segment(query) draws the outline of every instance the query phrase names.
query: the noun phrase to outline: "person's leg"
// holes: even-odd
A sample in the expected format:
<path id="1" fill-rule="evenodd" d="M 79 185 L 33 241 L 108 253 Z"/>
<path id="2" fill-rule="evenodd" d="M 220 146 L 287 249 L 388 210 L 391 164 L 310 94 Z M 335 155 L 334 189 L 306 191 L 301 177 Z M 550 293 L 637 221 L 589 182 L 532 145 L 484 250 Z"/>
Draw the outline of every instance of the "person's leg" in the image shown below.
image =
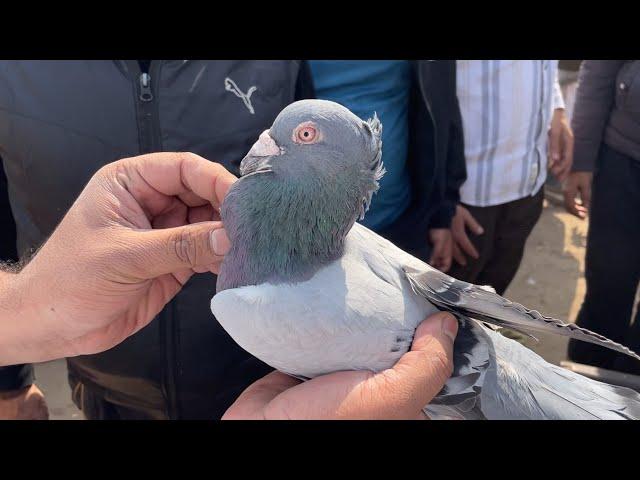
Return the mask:
<path id="1" fill-rule="evenodd" d="M 479 258 L 475 259 L 465 254 L 467 261 L 465 266 L 460 265 L 453 259 L 451 269 L 446 273 L 457 279 L 468 282 L 475 283 L 478 276 L 493 253 L 495 225 L 499 214 L 499 207 L 494 206 L 488 207 L 478 207 L 467 205 L 463 205 L 471 214 L 482 227 L 485 232 L 481 235 L 476 235 L 467 229 L 467 233 L 469 238 L 479 253 Z"/>
<path id="2" fill-rule="evenodd" d="M 586 280 L 586 296 L 575 323 L 620 343 L 630 340 L 627 336 L 636 291 L 640 277 L 640 228 L 638 222 L 640 207 L 640 175 L 637 164 L 631 159 L 603 145 L 600 153 L 598 170 L 594 176 L 587 243 L 585 276 Z M 570 341 L 568 353 L 570 360 L 609 369 L 616 369 L 615 361 L 618 355 L 614 352 L 585 342 Z M 638 327 L 634 326 L 632 337 L 636 338 Z"/>
<path id="3" fill-rule="evenodd" d="M 70 371 L 68 378 L 72 393 L 72 399 L 75 405 L 80 409 L 87 420 L 116 420 L 120 419 L 119 415 L 114 406 L 105 401 L 103 397 L 90 390 L 74 375 Z"/>
<path id="4" fill-rule="evenodd" d="M 638 251 L 640 248 L 640 222 L 634 219 L 629 226 L 630 234 L 627 238 L 627 242 L 636 248 L 636 295 L 633 296 L 632 305 L 638 302 L 635 317 L 624 338 L 623 344 L 636 352 L 640 352 L 640 301 L 640 291 L 638 290 L 640 281 L 640 254 Z M 628 205 L 628 211 L 635 213 L 637 219 L 640 208 L 640 162 L 629 159 L 629 175 L 628 175 L 631 199 Z M 614 367 L 617 370 L 634 374 L 640 376 L 640 362 L 626 355 L 618 355 Z"/>
<path id="5" fill-rule="evenodd" d="M 495 227 L 493 252 L 482 270 L 478 275 L 475 283 L 482 285 L 491 285 L 500 296 L 504 293 L 516 274 L 522 259 L 527 239 L 540 217 L 542 210 L 544 195 L 544 187 L 536 195 L 511 202 L 502 206 L 501 213 L 497 220 Z"/>

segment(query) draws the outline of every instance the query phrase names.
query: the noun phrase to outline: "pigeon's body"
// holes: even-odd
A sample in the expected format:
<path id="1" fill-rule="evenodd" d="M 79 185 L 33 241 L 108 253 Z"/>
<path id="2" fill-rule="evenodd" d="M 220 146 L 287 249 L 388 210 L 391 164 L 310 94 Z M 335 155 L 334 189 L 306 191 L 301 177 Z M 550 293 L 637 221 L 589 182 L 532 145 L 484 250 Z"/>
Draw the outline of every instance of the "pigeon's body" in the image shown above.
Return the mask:
<path id="1" fill-rule="evenodd" d="M 224 290 L 214 297 L 211 304 L 212 310 L 225 329 L 241 347 L 277 369 L 296 376 L 309 378 L 339 370 L 368 369 L 378 371 L 393 366 L 410 347 L 416 327 L 429 315 L 439 310 L 425 299 L 415 294 L 399 266 L 410 260 L 418 267 L 420 262 L 357 223 L 348 235 L 342 257 L 319 269 L 310 279 L 296 283 L 264 284 Z"/>
<path id="2" fill-rule="evenodd" d="M 355 224 L 346 238 L 344 252 L 341 258 L 318 270 L 310 279 L 294 283 L 268 283 L 224 290 L 214 297 L 211 304 L 213 313 L 236 342 L 250 353 L 278 370 L 303 379 L 341 370 L 381 370 L 392 367 L 410 347 L 415 329 L 422 320 L 439 309 L 413 289 L 403 270 L 408 267 L 421 271 L 432 271 L 445 276 L 359 224 Z M 630 390 L 602 384 L 550 364 L 529 349 L 470 319 L 466 319 L 461 326 L 456 343 L 456 370 L 444 390 L 426 410 L 434 418 L 541 419 L 591 419 L 640 418 L 640 395 Z"/>
<path id="3" fill-rule="evenodd" d="M 417 324 L 438 310 L 450 310 L 461 320 L 454 347 L 454 373 L 443 389 L 424 410 L 433 418 L 490 419 L 589 419 L 640 418 L 640 395 L 634 391 L 597 382 L 552 365 L 519 343 L 504 337 L 486 324 L 529 332 L 544 331 L 592 342 L 638 357 L 624 347 L 594 333 L 542 316 L 483 288 L 451 278 L 410 255 L 354 221 L 365 211 L 381 174 L 379 121 L 364 123 L 343 107 L 327 101 L 302 101 L 287 107 L 242 162 L 243 177 L 230 189 L 220 212 L 233 247 L 224 259 L 218 280 L 218 292 L 211 301 L 212 312 L 238 345 L 273 367 L 302 379 L 342 370 L 382 370 L 393 366 L 410 347 Z"/>

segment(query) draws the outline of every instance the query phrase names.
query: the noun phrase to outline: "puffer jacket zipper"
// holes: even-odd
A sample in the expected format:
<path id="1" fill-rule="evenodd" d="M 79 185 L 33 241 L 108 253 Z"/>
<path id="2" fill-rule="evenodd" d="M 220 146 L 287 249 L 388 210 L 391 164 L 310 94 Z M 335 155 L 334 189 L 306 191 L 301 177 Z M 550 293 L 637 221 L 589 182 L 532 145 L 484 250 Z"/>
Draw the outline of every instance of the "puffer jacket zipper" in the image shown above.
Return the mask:
<path id="1" fill-rule="evenodd" d="M 137 120 L 140 149 L 140 154 L 162 151 L 162 141 L 159 121 L 158 96 L 158 88 L 162 65 L 162 60 L 152 60 L 149 65 L 148 73 L 142 72 L 138 61 L 129 61 L 130 69 L 134 73 Z M 158 316 L 161 348 L 163 356 L 162 360 L 163 372 L 161 386 L 166 403 L 166 413 L 169 419 L 179 419 L 179 413 L 176 372 L 177 364 L 176 326 L 173 306 L 169 305 Z"/>

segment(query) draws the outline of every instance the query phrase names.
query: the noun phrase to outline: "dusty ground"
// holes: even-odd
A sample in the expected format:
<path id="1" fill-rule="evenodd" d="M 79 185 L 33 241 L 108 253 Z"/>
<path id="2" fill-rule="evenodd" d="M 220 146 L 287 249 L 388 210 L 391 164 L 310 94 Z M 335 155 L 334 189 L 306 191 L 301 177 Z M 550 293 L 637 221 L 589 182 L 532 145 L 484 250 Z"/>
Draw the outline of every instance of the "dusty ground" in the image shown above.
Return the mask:
<path id="1" fill-rule="evenodd" d="M 573 321 L 578 311 L 584 294 L 585 286 L 583 275 L 584 271 L 584 255 L 586 243 L 587 222 L 579 220 L 565 212 L 563 208 L 545 200 L 545 207 L 541 218 L 528 241 L 522 265 L 513 283 L 506 293 L 506 297 L 559 319 Z M 36 365 L 37 381 L 47 397 L 52 419 L 81 419 L 82 415 L 71 402 L 64 360 Z M 530 346 L 548 360 L 557 364 L 566 357 L 566 341 L 559 338 L 539 335 L 540 342 Z"/>
<path id="2" fill-rule="evenodd" d="M 505 294 L 507 298 L 540 311 L 546 315 L 565 321 L 574 322 L 585 294 L 584 261 L 588 221 L 579 219 L 567 213 L 564 208 L 545 199 L 545 207 L 541 218 L 528 240 L 523 262 L 515 279 Z M 555 336 L 538 334 L 539 343 L 530 342 L 526 344 L 550 362 L 557 364 L 566 358 L 567 340 Z"/>

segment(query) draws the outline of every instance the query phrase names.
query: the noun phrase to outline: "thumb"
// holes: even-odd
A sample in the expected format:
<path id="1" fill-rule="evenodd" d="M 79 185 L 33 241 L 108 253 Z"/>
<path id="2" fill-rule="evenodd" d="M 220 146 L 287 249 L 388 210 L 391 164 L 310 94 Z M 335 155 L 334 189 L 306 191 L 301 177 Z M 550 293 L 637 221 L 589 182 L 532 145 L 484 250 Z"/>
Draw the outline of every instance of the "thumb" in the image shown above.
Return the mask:
<path id="1" fill-rule="evenodd" d="M 230 247 L 230 243 L 225 231 L 221 222 L 214 221 L 197 223 L 173 228 L 150 230 L 136 233 L 137 237 L 133 243 L 136 254 L 128 256 L 133 258 L 133 266 L 138 276 L 147 279 L 155 278 L 161 275 L 178 272 L 185 269 L 212 270 L 216 271 Z"/>
<path id="2" fill-rule="evenodd" d="M 458 327 L 457 320 L 450 313 L 440 312 L 433 315 L 419 325 L 416 331 L 412 345 L 411 350 L 402 356 L 393 368 L 397 373 L 400 385 L 395 385 L 399 390 L 405 392 L 408 398 L 412 399 L 418 411 L 430 402 L 434 396 L 438 394 L 452 373 L 453 367 L 453 346 Z"/>

